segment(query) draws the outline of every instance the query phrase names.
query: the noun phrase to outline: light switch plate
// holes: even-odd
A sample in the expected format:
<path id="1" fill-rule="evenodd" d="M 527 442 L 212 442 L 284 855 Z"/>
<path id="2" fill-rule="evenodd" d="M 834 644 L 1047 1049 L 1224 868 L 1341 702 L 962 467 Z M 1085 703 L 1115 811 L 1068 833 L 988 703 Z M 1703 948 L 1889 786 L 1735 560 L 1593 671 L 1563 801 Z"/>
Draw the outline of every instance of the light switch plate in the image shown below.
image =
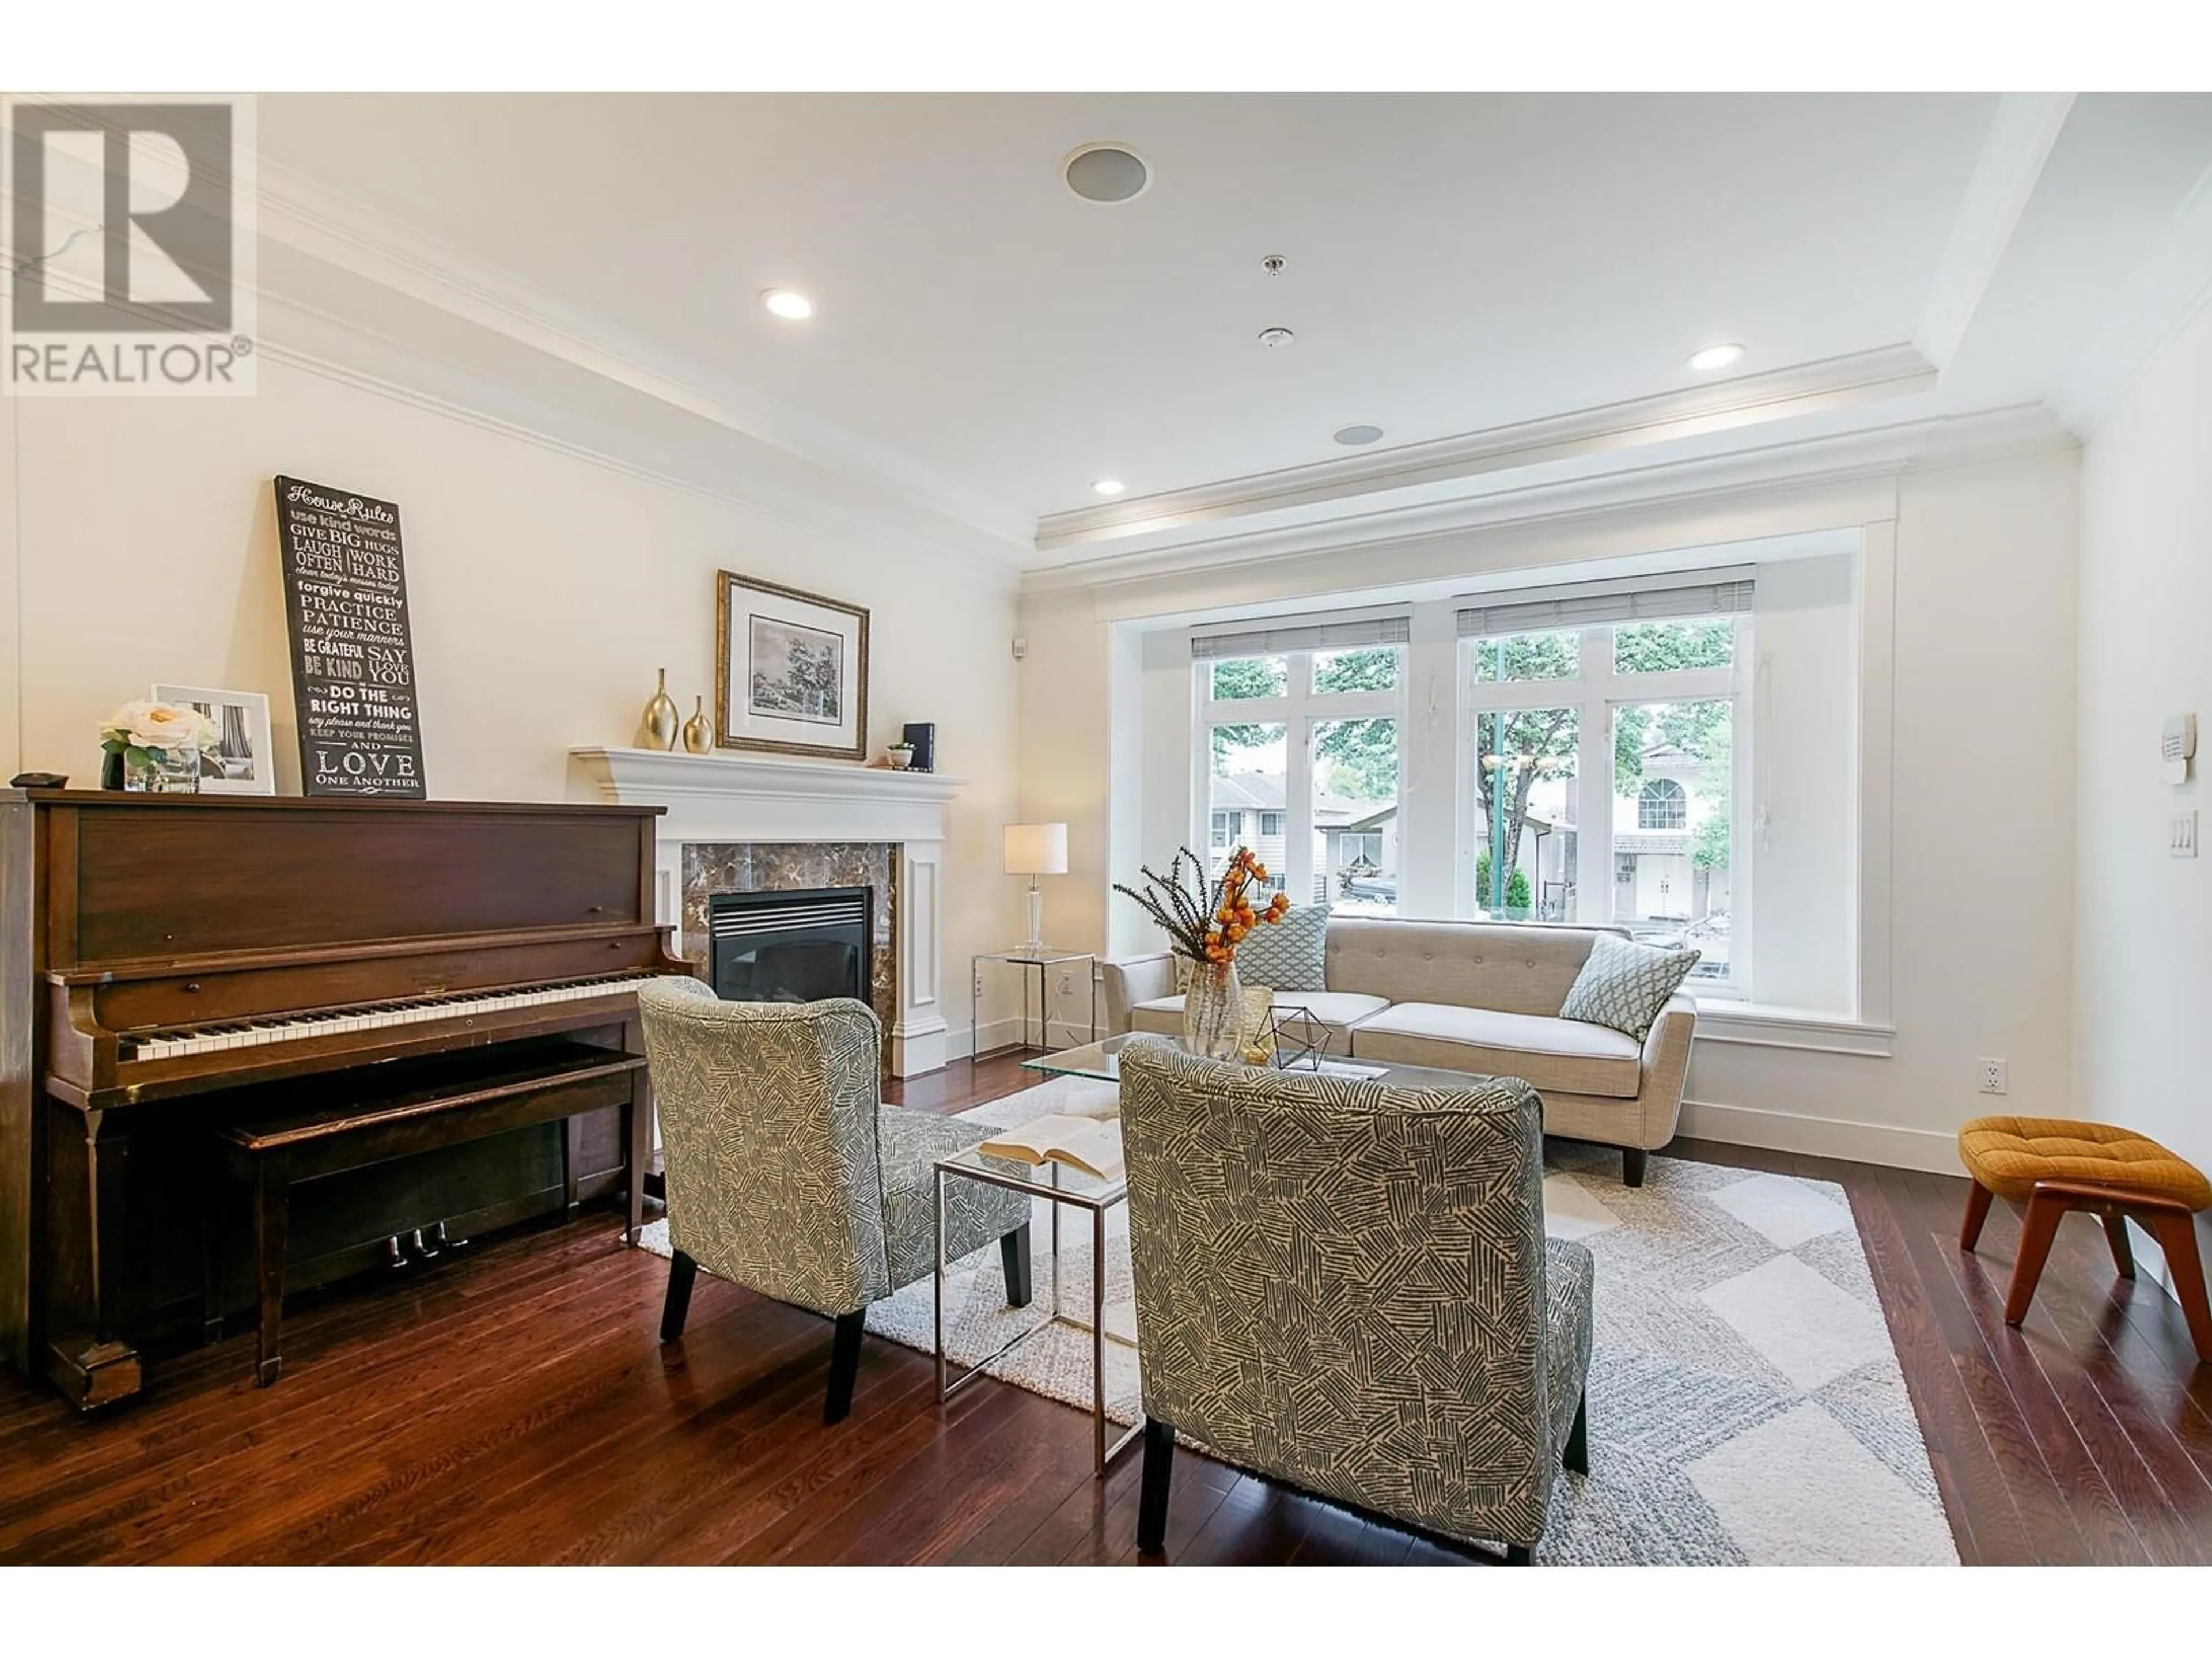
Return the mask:
<path id="1" fill-rule="evenodd" d="M 2197 856 L 2198 838 L 2197 812 L 2193 809 L 2186 812 L 2173 814 L 2170 821 L 2169 854 L 2178 858 L 2194 858 Z"/>

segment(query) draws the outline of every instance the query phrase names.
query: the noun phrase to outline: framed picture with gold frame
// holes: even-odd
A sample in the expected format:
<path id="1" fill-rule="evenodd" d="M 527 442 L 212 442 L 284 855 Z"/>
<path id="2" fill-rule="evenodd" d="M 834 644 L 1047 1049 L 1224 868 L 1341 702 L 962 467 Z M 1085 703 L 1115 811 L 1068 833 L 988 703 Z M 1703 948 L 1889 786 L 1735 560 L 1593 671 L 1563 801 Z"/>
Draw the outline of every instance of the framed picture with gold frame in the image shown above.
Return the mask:
<path id="1" fill-rule="evenodd" d="M 860 761 L 867 757 L 868 611 L 864 607 L 723 570 L 717 574 L 717 746 Z"/>

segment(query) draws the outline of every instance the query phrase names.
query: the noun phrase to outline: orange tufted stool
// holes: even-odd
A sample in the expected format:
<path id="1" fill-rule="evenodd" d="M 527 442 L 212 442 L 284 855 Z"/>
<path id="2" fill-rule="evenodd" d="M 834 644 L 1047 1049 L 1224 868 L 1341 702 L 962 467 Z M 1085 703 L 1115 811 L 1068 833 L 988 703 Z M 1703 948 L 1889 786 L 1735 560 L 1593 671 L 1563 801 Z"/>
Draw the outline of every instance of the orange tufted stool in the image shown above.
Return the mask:
<path id="1" fill-rule="evenodd" d="M 2135 1218 L 2160 1243 L 2200 1360 L 2212 1364 L 2212 1325 L 2192 1216 L 2212 1205 L 2212 1184 L 2199 1170 L 2156 1143 L 2117 1125 L 2063 1120 L 1990 1116 L 1968 1121 L 1959 1132 L 1960 1155 L 1973 1181 L 1961 1232 L 1961 1249 L 1972 1250 L 1994 1196 L 2027 1204 L 2027 1213 L 2005 1310 L 2007 1323 L 2020 1325 L 2033 1297 L 2059 1219 L 2069 1210 L 2084 1210 L 2100 1216 L 2117 1269 L 2124 1279 L 2135 1277 L 2124 1221 Z"/>

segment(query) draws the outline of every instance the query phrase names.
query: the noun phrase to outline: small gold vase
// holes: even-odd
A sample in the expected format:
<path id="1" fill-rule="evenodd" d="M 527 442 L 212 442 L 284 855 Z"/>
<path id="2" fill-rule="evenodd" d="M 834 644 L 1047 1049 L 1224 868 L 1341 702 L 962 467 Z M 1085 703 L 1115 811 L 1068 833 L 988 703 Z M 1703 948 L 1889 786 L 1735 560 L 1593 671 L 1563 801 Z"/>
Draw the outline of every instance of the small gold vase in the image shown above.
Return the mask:
<path id="1" fill-rule="evenodd" d="M 695 714 L 684 722 L 682 731 L 683 747 L 690 754 L 706 755 L 714 745 L 714 726 L 703 712 L 703 695 L 695 699 Z"/>
<path id="2" fill-rule="evenodd" d="M 659 669 L 657 692 L 643 710 L 638 739 L 641 747 L 672 751 L 677 744 L 680 717 L 678 708 L 666 691 L 665 671 Z"/>

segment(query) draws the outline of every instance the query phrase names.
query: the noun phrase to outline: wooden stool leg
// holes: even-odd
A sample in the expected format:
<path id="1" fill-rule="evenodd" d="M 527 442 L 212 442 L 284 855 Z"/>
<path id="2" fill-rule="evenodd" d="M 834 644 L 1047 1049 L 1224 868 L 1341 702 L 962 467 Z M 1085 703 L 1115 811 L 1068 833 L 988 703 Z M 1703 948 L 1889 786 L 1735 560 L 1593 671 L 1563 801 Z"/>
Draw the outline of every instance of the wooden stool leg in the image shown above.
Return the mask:
<path id="1" fill-rule="evenodd" d="M 262 1387 L 272 1386 L 282 1369 L 280 1344 L 283 1285 L 288 1231 L 288 1187 L 284 1157 L 280 1153 L 265 1153 L 257 1160 L 254 1200 L 254 1233 L 258 1301 L 256 1381 Z"/>
<path id="2" fill-rule="evenodd" d="M 1969 1253 L 1975 1249 L 1991 1205 L 1993 1194 L 1976 1181 L 1971 1184 L 1960 1237 L 1960 1248 Z"/>
<path id="3" fill-rule="evenodd" d="M 2030 1198 L 2004 1313 L 2005 1323 L 2017 1327 L 2024 1319 L 2042 1273 L 2059 1219 L 2074 1206 L 2069 1198 L 2045 1191 L 2039 1184 Z"/>
<path id="4" fill-rule="evenodd" d="M 2165 1256 L 2177 1299 L 2180 1302 L 2200 1361 L 2212 1364 L 2212 1309 L 2209 1307 L 2193 1217 L 2178 1211 L 2148 1213 L 2142 1217 L 2157 1240 Z"/>
<path id="5" fill-rule="evenodd" d="M 2131 1246 L 2127 1232 L 2125 1217 L 2117 1214 L 2107 1214 L 2101 1219 L 2117 1273 L 2122 1279 L 2133 1280 L 2136 1276 Z"/>

